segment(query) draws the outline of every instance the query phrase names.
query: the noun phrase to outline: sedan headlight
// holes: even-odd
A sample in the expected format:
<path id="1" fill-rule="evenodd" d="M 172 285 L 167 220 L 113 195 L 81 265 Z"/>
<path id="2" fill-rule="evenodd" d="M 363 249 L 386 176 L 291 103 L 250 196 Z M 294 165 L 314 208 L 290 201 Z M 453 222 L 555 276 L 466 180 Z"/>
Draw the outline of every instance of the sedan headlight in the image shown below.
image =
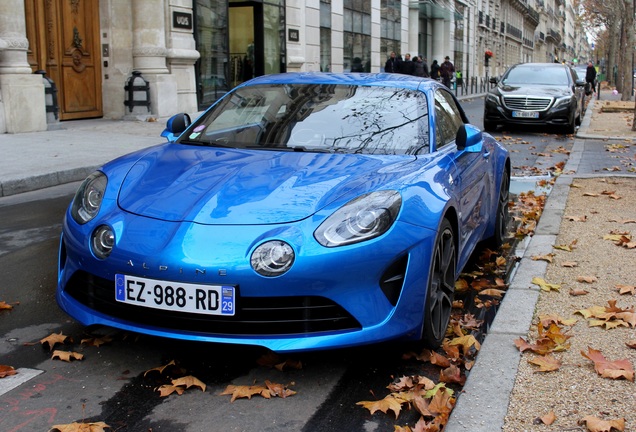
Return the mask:
<path id="1" fill-rule="evenodd" d="M 571 100 L 571 97 L 567 96 L 569 97 L 564 97 L 556 99 L 554 107 L 558 107 L 562 106 L 569 105 Z"/>
<path id="2" fill-rule="evenodd" d="M 295 259 L 295 253 L 291 246 L 285 242 L 277 240 L 273 240 L 262 244 L 255 249 L 251 257 L 251 267 L 259 274 L 268 277 L 272 277 L 282 275 L 290 269 Z"/>
<path id="3" fill-rule="evenodd" d="M 494 104 L 499 105 L 499 98 L 497 95 L 490 93 L 488 93 L 486 97 L 486 101 Z"/>
<path id="4" fill-rule="evenodd" d="M 389 229 L 395 220 L 401 207 L 401 196 L 397 191 L 387 190 L 370 193 L 359 197 L 347 203 L 324 221 L 315 232 L 314 236 L 319 243 L 326 247 L 336 247 L 356 243 L 371 239 L 381 235 Z"/>
<path id="5" fill-rule="evenodd" d="M 74 220 L 80 224 L 85 224 L 94 218 L 99 212 L 103 198 L 107 183 L 107 177 L 101 172 L 97 171 L 89 176 L 80 186 L 76 193 L 73 201 L 71 213 Z"/>

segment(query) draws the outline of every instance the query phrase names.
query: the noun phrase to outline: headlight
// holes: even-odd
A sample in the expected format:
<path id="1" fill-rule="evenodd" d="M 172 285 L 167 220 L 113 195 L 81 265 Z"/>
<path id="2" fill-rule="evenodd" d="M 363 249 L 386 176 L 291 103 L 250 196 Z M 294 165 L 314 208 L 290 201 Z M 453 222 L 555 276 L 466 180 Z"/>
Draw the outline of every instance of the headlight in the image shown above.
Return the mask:
<path id="1" fill-rule="evenodd" d="M 557 107 L 562 106 L 569 105 L 571 100 L 571 97 L 564 97 L 556 99 L 554 107 L 556 108 Z"/>
<path id="2" fill-rule="evenodd" d="M 497 95 L 490 93 L 488 93 L 486 97 L 486 101 L 489 102 L 499 105 L 499 99 Z"/>
<path id="3" fill-rule="evenodd" d="M 76 193 L 74 199 L 71 213 L 74 220 L 80 224 L 84 224 L 90 221 L 98 214 L 103 198 L 107 183 L 107 178 L 103 173 L 98 171 L 92 174 L 81 184 Z"/>
<path id="4" fill-rule="evenodd" d="M 253 269 L 259 274 L 263 276 L 272 277 L 281 275 L 289 270 L 294 262 L 295 256 L 294 252 L 291 246 L 283 241 L 273 240 L 262 244 L 255 249 L 251 257 L 251 264 Z"/>
<path id="5" fill-rule="evenodd" d="M 109 227 L 105 225 L 100 225 L 93 233 L 91 239 L 91 245 L 93 252 L 97 258 L 101 259 L 105 259 L 109 256 L 112 251 L 113 247 L 115 243 L 115 236 L 113 230 Z"/>
<path id="6" fill-rule="evenodd" d="M 328 247 L 335 247 L 360 242 L 380 236 L 388 230 L 395 220 L 401 207 L 401 195 L 396 191 L 386 191 L 373 192 L 359 197 L 346 204 L 325 220 L 314 233 L 314 237 L 322 245 Z"/>

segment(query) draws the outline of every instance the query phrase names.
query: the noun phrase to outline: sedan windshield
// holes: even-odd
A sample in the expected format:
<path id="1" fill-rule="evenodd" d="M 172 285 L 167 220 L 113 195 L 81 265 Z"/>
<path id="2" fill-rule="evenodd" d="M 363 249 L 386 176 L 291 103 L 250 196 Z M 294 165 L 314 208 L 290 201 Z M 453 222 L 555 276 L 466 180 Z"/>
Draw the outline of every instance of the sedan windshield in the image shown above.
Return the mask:
<path id="1" fill-rule="evenodd" d="M 539 65 L 535 66 L 520 66 L 511 68 L 508 72 L 502 79 L 502 83 L 505 85 L 517 85 L 524 84 L 569 86 L 569 82 L 567 72 L 564 67 L 546 67 Z"/>
<path id="2" fill-rule="evenodd" d="M 381 155 L 428 153 L 429 148 L 428 110 L 425 95 L 418 91 L 393 88 L 350 85 L 304 84 L 258 85 L 242 87 L 228 95 L 193 125 L 189 133 L 179 138 L 180 143 L 249 149 L 376 154 Z"/>

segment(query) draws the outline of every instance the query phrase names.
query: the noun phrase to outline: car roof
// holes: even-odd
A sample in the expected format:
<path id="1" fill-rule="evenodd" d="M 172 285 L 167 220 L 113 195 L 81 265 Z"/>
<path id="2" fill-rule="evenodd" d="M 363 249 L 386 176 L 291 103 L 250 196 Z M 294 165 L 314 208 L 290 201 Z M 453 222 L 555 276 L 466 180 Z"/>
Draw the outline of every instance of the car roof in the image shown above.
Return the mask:
<path id="1" fill-rule="evenodd" d="M 402 74 L 382 73 L 339 73 L 317 72 L 291 72 L 285 73 L 260 76 L 241 85 L 280 84 L 319 84 L 352 85 L 379 86 L 396 87 L 415 90 L 422 90 L 426 88 L 441 87 L 441 84 L 434 80 L 425 78 Z"/>
<path id="2" fill-rule="evenodd" d="M 563 68 L 568 67 L 570 66 L 560 63 L 542 63 L 539 62 L 535 63 L 521 63 L 511 66 L 511 68 L 518 67 L 537 67 L 556 68 Z"/>

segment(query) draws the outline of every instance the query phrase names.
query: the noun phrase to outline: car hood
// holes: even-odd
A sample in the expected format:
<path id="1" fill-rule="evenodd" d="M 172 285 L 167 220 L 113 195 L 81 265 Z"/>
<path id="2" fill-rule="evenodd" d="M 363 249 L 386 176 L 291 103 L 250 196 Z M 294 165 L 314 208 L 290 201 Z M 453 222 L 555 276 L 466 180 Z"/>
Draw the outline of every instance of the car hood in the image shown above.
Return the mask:
<path id="1" fill-rule="evenodd" d="M 550 97 L 557 98 L 565 96 L 570 96 L 573 92 L 566 86 L 533 85 L 525 85 L 521 86 L 517 85 L 502 85 L 496 88 L 502 96 L 516 96 L 539 97 Z"/>
<path id="2" fill-rule="evenodd" d="M 380 156 L 333 154 L 301 152 L 257 151 L 190 146 L 177 144 L 168 144 L 149 151 L 133 164 L 121 185 L 118 200 L 119 206 L 127 212 L 167 221 L 189 221 L 204 224 L 273 224 L 300 220 L 308 217 L 339 197 L 347 194 L 353 197 L 372 189 L 381 188 L 405 173 L 404 165 L 415 160 L 414 156 Z"/>

